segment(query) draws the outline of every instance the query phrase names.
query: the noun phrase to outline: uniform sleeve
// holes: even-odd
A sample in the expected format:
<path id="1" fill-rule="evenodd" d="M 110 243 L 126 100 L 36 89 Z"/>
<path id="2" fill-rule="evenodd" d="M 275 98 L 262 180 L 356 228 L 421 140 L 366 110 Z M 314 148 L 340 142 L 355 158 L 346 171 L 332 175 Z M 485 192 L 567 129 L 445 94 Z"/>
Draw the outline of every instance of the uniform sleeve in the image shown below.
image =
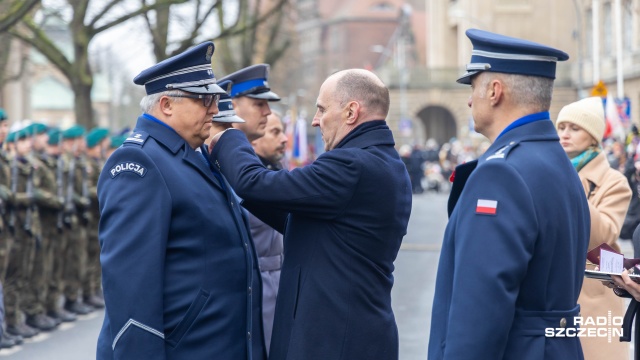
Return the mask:
<path id="1" fill-rule="evenodd" d="M 62 209 L 62 201 L 58 197 L 56 193 L 57 188 L 54 173 L 45 167 L 44 164 L 40 164 L 36 171 L 37 180 L 38 182 L 34 188 L 34 198 L 38 206 L 56 210 Z"/>
<path id="2" fill-rule="evenodd" d="M 301 212 L 321 218 L 334 218 L 340 214 L 353 195 L 361 174 L 360 163 L 357 152 L 338 149 L 325 153 L 310 165 L 290 171 L 283 170 L 277 171 L 268 170 L 262 165 L 242 131 L 226 131 L 215 146 L 211 154 L 212 163 L 216 164 L 239 196 L 245 200 L 252 202 L 267 203 L 276 208 L 290 212 Z"/>
<path id="3" fill-rule="evenodd" d="M 164 261 L 170 223 L 171 199 L 166 185 L 159 171 L 150 158 L 139 148 L 126 146 L 117 150 L 109 159 L 99 179 L 98 190 L 101 219 L 99 226 L 100 254 L 104 293 L 111 333 L 111 344 L 115 359 L 165 359 L 163 309 Z"/>
<path id="4" fill-rule="evenodd" d="M 538 232 L 538 225 L 532 197 L 528 188 L 519 174 L 507 164 L 497 161 L 484 163 L 472 174 L 456 207 L 456 211 L 453 287 L 446 339 L 445 358 L 456 359 L 468 358 L 470 354 L 481 354 L 484 359 L 502 359 L 515 313 L 515 304 L 533 252 Z M 495 215 L 477 214 L 478 200 L 497 201 Z"/>
<path id="5" fill-rule="evenodd" d="M 620 234 L 621 228 L 631 200 L 632 193 L 627 180 L 622 176 L 616 176 L 612 181 L 605 183 L 603 188 L 596 190 L 596 192 L 602 192 L 602 195 L 592 196 L 589 200 L 589 207 L 591 222 L 591 229 L 589 245 L 590 250 L 604 243 L 611 245 L 615 244 Z M 599 199 L 598 203 L 595 199 Z"/>

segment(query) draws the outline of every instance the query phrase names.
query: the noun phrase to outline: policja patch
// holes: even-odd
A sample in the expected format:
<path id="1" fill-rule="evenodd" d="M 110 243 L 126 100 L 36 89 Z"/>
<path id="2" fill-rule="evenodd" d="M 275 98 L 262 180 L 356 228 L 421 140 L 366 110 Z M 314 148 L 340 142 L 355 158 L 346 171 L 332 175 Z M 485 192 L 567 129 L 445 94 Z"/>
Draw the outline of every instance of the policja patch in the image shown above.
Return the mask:
<path id="1" fill-rule="evenodd" d="M 133 172 L 143 178 L 146 173 L 146 168 L 142 167 L 140 164 L 132 162 L 123 162 L 111 168 L 110 173 L 112 178 L 113 178 L 123 172 Z"/>

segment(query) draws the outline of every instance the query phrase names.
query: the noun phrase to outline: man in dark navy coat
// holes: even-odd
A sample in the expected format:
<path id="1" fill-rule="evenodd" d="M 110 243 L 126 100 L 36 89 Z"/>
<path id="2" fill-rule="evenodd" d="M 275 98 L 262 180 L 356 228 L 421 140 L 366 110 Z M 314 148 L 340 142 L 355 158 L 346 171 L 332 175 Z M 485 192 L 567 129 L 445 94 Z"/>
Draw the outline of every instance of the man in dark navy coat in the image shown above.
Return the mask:
<path id="1" fill-rule="evenodd" d="M 472 93 L 469 101 L 476 130 L 494 143 L 478 160 L 461 165 L 456 170 L 449 202 L 449 221 L 444 235 L 437 277 L 429 344 L 429 359 L 582 359 L 582 351 L 578 337 L 554 337 L 557 328 L 575 328 L 574 318 L 579 315 L 578 296 L 581 288 L 590 229 L 589 209 L 578 176 L 560 145 L 548 112 L 557 62 L 569 58 L 564 52 L 536 43 L 472 29 L 466 32 L 473 45 L 472 57 L 466 73 L 458 82 L 471 85 Z"/>
<path id="2" fill-rule="evenodd" d="M 140 73 L 133 82 L 144 86 L 148 95 L 140 102 L 144 113 L 138 119 L 135 129 L 122 146 L 110 156 L 99 179 L 98 189 L 101 218 L 99 232 L 103 285 L 106 305 L 105 320 L 98 340 L 97 359 L 201 359 L 248 360 L 265 358 L 260 312 L 260 277 L 246 219 L 228 183 L 208 162 L 203 144 L 209 135 L 212 117 L 218 112 L 217 102 L 223 90 L 216 84 L 211 65 L 214 43 L 205 42 L 181 54 L 166 60 Z"/>
<path id="3" fill-rule="evenodd" d="M 394 360 L 398 358 L 398 334 L 391 303 L 394 262 L 407 226 L 411 208 L 411 185 L 406 169 L 394 147 L 394 139 L 385 121 L 389 107 L 389 93 L 383 83 L 372 73 L 365 70 L 345 70 L 330 76 L 321 87 L 315 116 L 312 125 L 320 127 L 327 151 L 310 165 L 289 172 L 285 170 L 272 171 L 265 168 L 242 132 L 230 128 L 213 137 L 211 159 L 222 171 L 251 212 L 284 234 L 284 256 L 269 358 L 275 360 L 294 360 L 361 359 Z"/>

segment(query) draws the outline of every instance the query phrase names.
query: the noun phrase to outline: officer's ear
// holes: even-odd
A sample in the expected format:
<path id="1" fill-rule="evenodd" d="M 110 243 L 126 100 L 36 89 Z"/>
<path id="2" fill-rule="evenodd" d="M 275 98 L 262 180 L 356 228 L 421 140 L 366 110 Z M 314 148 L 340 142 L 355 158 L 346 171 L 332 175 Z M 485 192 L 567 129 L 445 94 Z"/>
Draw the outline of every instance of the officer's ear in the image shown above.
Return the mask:
<path id="1" fill-rule="evenodd" d="M 159 109 L 163 114 L 168 116 L 172 115 L 173 111 L 173 107 L 172 105 L 173 103 L 170 97 L 166 96 L 162 96 L 159 101 Z"/>
<path id="2" fill-rule="evenodd" d="M 502 101 L 504 94 L 504 85 L 500 80 L 496 79 L 495 79 L 491 81 L 490 86 L 488 92 L 488 97 L 492 106 L 496 106 L 497 105 Z"/>
<path id="3" fill-rule="evenodd" d="M 346 124 L 351 125 L 355 124 L 360 114 L 361 108 L 360 104 L 356 101 L 350 101 L 347 105 L 345 110 L 346 112 Z"/>

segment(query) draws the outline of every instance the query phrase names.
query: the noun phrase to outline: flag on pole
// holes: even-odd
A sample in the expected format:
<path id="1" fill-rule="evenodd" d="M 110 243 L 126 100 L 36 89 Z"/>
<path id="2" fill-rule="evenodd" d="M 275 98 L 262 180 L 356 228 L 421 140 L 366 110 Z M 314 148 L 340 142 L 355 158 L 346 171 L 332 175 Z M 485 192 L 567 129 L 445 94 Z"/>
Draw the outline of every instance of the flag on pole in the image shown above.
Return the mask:
<path id="1" fill-rule="evenodd" d="M 303 117 L 299 117 L 296 122 L 295 126 L 294 141 L 292 155 L 293 159 L 295 159 L 298 165 L 302 166 L 307 163 L 308 157 L 308 149 L 307 138 L 306 121 Z"/>
<path id="2" fill-rule="evenodd" d="M 605 107 L 606 129 L 605 133 L 609 132 L 608 130 L 610 129 L 610 136 L 615 138 L 621 141 L 625 141 L 625 130 L 622 124 L 618 111 L 615 100 L 611 94 L 607 94 Z"/>

